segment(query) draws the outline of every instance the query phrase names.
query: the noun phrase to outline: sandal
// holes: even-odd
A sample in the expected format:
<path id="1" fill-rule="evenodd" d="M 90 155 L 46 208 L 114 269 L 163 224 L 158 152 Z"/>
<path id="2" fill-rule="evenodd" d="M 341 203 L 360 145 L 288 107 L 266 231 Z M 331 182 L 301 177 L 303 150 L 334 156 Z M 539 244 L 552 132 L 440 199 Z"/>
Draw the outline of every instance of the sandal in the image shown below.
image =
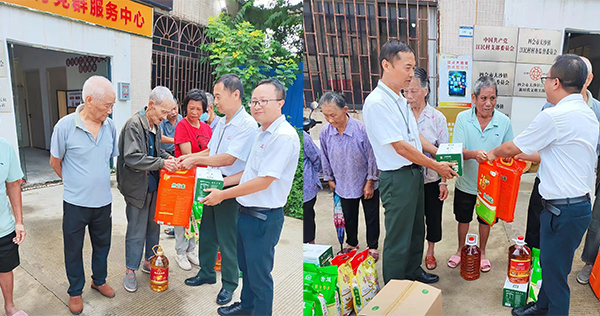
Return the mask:
<path id="1" fill-rule="evenodd" d="M 452 255 L 449 259 L 447 263 L 447 265 L 451 268 L 455 268 L 459 265 L 461 261 L 461 257 L 457 255 Z"/>
<path id="2" fill-rule="evenodd" d="M 487 259 L 481 259 L 480 265 L 481 271 L 482 272 L 489 272 L 491 269 L 491 262 Z"/>
<path id="3" fill-rule="evenodd" d="M 433 270 L 437 267 L 437 263 L 435 257 L 433 256 L 426 256 L 425 260 L 426 264 L 426 268 L 429 270 Z"/>
<path id="4" fill-rule="evenodd" d="M 28 314 L 22 310 L 17 311 L 15 314 L 11 315 L 13 316 L 28 316 Z"/>
<path id="5" fill-rule="evenodd" d="M 359 246 L 358 245 L 355 247 L 351 246 L 347 245 L 349 246 L 344 247 L 342 251 L 340 252 L 343 254 L 347 254 L 351 252 L 353 250 L 359 250 Z"/>
<path id="6" fill-rule="evenodd" d="M 375 262 L 377 262 L 379 258 L 379 254 L 377 250 L 378 249 L 370 249 L 369 252 L 369 256 L 370 254 L 373 258 Z"/>

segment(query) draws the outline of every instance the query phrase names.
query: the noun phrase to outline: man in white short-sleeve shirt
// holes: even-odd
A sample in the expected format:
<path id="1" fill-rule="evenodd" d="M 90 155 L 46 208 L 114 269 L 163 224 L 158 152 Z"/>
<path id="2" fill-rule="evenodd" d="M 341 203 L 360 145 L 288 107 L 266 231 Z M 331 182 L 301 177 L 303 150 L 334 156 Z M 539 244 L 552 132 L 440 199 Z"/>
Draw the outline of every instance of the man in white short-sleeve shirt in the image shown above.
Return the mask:
<path id="1" fill-rule="evenodd" d="M 224 178 L 238 173 L 244 170 L 250 154 L 251 145 L 258 131 L 258 124 L 246 111 L 242 104 L 243 94 L 243 87 L 239 77 L 233 73 L 219 77 L 214 87 L 215 104 L 218 110 L 226 115 L 217 124 L 206 150 L 182 157 L 181 168 L 190 169 L 196 165 L 214 167 L 218 167 Z M 231 301 L 233 293 L 238 285 L 239 274 L 238 269 L 236 231 L 239 205 L 234 198 L 228 198 L 215 205 L 204 207 L 199 233 L 199 256 L 200 270 L 196 276 L 186 279 L 185 283 L 190 286 L 198 286 L 204 284 L 214 284 L 216 280 L 215 264 L 219 248 L 221 253 L 221 270 L 222 288 L 217 297 L 217 304 L 224 305 Z"/>
<path id="2" fill-rule="evenodd" d="M 385 220 L 386 234 L 383 253 L 383 276 L 386 283 L 393 279 L 402 279 L 417 280 L 424 283 L 434 283 L 440 279 L 437 275 L 426 273 L 421 266 L 425 235 L 424 212 L 424 182 L 421 166 L 433 169 L 446 178 L 452 178 L 455 173 L 448 163 L 435 161 L 422 154 L 422 148 L 426 146 L 430 148 L 432 145 L 419 135 L 416 121 L 404 97 L 399 92 L 408 86 L 413 76 L 415 65 L 414 51 L 406 44 L 393 39 L 382 46 L 379 59 L 382 77 L 377 86 L 365 100 L 363 115 L 368 137 L 374 152 L 380 174 L 380 187 L 382 203 L 385 209 Z"/>
<path id="3" fill-rule="evenodd" d="M 202 202 L 208 205 L 214 205 L 225 199 L 236 197 L 241 207 L 237 230 L 239 267 L 243 274 L 243 285 L 241 295 L 241 301 L 218 309 L 219 315 L 272 315 L 273 293 L 273 282 L 271 274 L 274 263 L 274 248 L 278 243 L 284 220 L 283 208 L 291 189 L 299 159 L 300 145 L 298 133 L 285 119 L 281 112 L 282 107 L 285 102 L 285 88 L 282 83 L 275 79 L 266 79 L 259 82 L 252 95 L 251 108 L 252 115 L 261 126 L 260 132 L 251 146 L 252 150 L 244 171 L 225 179 L 226 184 L 241 183 L 238 186 L 221 191 L 212 189 L 206 190 L 212 192 Z"/>
<path id="4" fill-rule="evenodd" d="M 542 111 L 525 130 L 512 141 L 495 148 L 487 153 L 488 160 L 492 161 L 498 157 L 510 157 L 522 153 L 530 155 L 537 151 L 541 158 L 538 176 L 540 180 L 539 191 L 543 199 L 544 209 L 540 216 L 540 262 L 543 267 L 542 274 L 543 283 L 536 303 L 530 303 L 525 306 L 513 309 L 512 315 L 567 315 L 569 311 L 570 294 L 567 279 L 572 267 L 573 256 L 591 220 L 590 192 L 594 186 L 594 168 L 597 160 L 596 147 L 598 140 L 598 132 L 599 124 L 594 113 L 584 101 L 581 92 L 587 76 L 587 66 L 577 55 L 559 55 L 546 76 L 542 78 L 548 101 L 557 106 Z"/>

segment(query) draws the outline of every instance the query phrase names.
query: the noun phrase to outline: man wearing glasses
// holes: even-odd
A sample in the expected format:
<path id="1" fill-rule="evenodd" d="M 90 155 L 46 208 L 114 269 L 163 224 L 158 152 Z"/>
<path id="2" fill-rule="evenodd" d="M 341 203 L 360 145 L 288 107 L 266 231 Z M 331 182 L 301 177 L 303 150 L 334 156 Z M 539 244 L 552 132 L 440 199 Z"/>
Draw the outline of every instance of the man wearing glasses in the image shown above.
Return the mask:
<path id="1" fill-rule="evenodd" d="M 258 83 L 252 94 L 251 109 L 252 115 L 261 126 L 260 132 L 251 146 L 252 150 L 244 170 L 225 179 L 227 185 L 240 183 L 238 186 L 224 190 L 208 189 L 204 191 L 211 192 L 202 202 L 206 205 L 215 205 L 224 200 L 237 197 L 240 207 L 240 215 L 237 228 L 238 250 L 238 262 L 243 275 L 243 286 L 241 294 L 241 301 L 217 310 L 220 315 L 272 315 L 273 293 L 273 280 L 271 274 L 273 268 L 275 247 L 279 240 L 284 220 L 283 209 L 290 191 L 299 159 L 300 145 L 298 133 L 286 120 L 281 110 L 285 100 L 285 88 L 282 83 L 275 79 L 265 79 Z"/>
<path id="2" fill-rule="evenodd" d="M 65 264 L 69 284 L 68 293 L 70 297 L 69 308 L 74 315 L 83 311 L 82 292 L 85 282 L 82 252 L 85 234 L 85 227 L 88 226 L 93 251 L 92 262 L 92 288 L 97 290 L 106 297 L 113 298 L 116 292 L 106 283 L 107 271 L 107 257 L 110 249 L 112 224 L 111 217 L 112 196 L 110 185 L 110 160 L 119 154 L 117 147 L 117 133 L 113 121 L 109 118 L 116 98 L 112 83 L 106 78 L 99 76 L 92 76 L 84 82 L 82 93 L 84 103 L 78 106 L 75 112 L 64 117 L 55 125 L 51 140 L 51 151 L 50 164 L 56 173 L 63 181 L 64 186 L 63 201 L 63 233 Z"/>
<path id="3" fill-rule="evenodd" d="M 591 220 L 590 192 L 594 185 L 594 167 L 596 163 L 596 149 L 598 142 L 598 134 L 599 124 L 595 114 L 586 103 L 581 95 L 588 73 L 586 65 L 579 56 L 568 54 L 558 56 L 547 76 L 542 78 L 548 102 L 557 105 L 539 113 L 530 125 L 515 139 L 491 150 L 487 154 L 487 160 L 492 161 L 498 157 L 512 157 L 521 153 L 529 155 L 538 152 L 541 160 L 538 176 L 540 180 L 539 191 L 543 199 L 544 208 L 540 216 L 540 255 L 543 283 L 536 303 L 530 303 L 512 310 L 512 315 L 569 315 L 570 294 L 567 279 L 572 267 L 573 256 Z"/>
<path id="4" fill-rule="evenodd" d="M 166 87 L 158 86 L 151 91 L 148 105 L 128 119 L 121 131 L 118 144 L 120 154 L 117 160 L 117 177 L 118 187 L 126 202 L 127 229 L 126 236 L 126 273 L 124 277 L 124 288 L 130 292 L 135 292 L 138 286 L 135 274 L 139 267 L 145 243 L 145 259 L 141 270 L 146 273 L 150 273 L 150 264 L 149 260 L 153 255 L 152 247 L 159 243 L 159 233 L 160 225 L 154 222 L 154 218 L 160 170 L 164 168 L 171 172 L 176 172 L 178 165 L 178 161 L 161 148 L 161 131 L 159 125 L 177 106 L 172 94 Z"/>
<path id="5" fill-rule="evenodd" d="M 219 121 L 213 133 L 207 149 L 198 153 L 180 157 L 180 168 L 191 169 L 197 165 L 214 167 L 218 167 L 224 177 L 236 174 L 244 170 L 251 149 L 251 145 L 257 133 L 257 123 L 246 111 L 242 105 L 243 93 L 243 86 L 238 76 L 234 74 L 226 74 L 218 79 L 214 87 L 215 104 L 220 113 L 224 113 L 225 117 Z M 222 305 L 229 303 L 232 299 L 232 295 L 238 285 L 239 274 L 238 269 L 236 229 L 237 225 L 239 205 L 234 198 L 228 198 L 219 203 L 204 207 L 199 233 L 199 256 L 200 270 L 196 276 L 186 279 L 185 284 L 191 286 L 197 286 L 216 283 L 216 274 L 214 267 L 220 247 L 222 261 L 221 268 L 222 287 L 216 299 L 217 304 Z"/>

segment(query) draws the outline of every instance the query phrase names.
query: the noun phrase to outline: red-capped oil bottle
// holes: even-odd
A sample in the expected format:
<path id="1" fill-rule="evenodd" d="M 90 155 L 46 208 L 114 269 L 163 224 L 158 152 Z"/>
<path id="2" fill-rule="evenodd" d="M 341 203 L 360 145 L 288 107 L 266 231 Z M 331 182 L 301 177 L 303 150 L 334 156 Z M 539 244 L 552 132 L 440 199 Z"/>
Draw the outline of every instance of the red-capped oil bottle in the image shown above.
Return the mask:
<path id="1" fill-rule="evenodd" d="M 165 291 L 168 287 L 169 262 L 167 258 L 164 254 L 162 247 L 159 245 L 154 245 L 153 250 L 155 255 L 150 259 L 151 270 L 150 285 L 151 289 L 157 292 Z"/>
<path id="2" fill-rule="evenodd" d="M 508 256 L 508 272 L 507 274 L 510 282 L 517 284 L 524 284 L 529 282 L 530 273 L 531 269 L 531 262 L 532 256 L 530 248 L 526 245 L 523 236 L 520 236 L 515 240 L 516 244 L 510 246 Z"/>
<path id="3" fill-rule="evenodd" d="M 476 235 L 468 234 L 466 242 L 461 251 L 461 255 L 460 272 L 462 277 L 466 280 L 477 280 L 480 276 L 480 270 L 481 252 L 477 244 Z"/>

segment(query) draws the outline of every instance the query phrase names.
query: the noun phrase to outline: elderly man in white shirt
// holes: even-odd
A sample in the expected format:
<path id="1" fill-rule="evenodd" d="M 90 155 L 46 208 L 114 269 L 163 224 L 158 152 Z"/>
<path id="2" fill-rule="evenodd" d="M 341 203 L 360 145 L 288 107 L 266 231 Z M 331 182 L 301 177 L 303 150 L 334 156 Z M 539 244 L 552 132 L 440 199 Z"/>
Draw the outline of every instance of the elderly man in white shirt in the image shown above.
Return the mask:
<path id="1" fill-rule="evenodd" d="M 521 153 L 529 155 L 537 151 L 542 159 L 538 173 L 540 181 L 539 191 L 543 199 L 544 209 L 540 216 L 540 256 L 543 282 L 537 302 L 513 309 L 512 314 L 517 316 L 526 315 L 568 315 L 569 310 L 570 294 L 567 279 L 572 267 L 573 256 L 591 220 L 590 192 L 594 186 L 594 169 L 597 160 L 596 149 L 599 135 L 590 131 L 598 131 L 599 125 L 594 113 L 585 102 L 580 94 L 588 73 L 585 63 L 577 55 L 559 55 L 547 75 L 542 78 L 548 101 L 557 106 L 545 110 L 538 114 L 529 127 L 513 140 L 491 150 L 487 154 L 488 161 L 492 161 L 498 157 L 511 157 Z"/>
<path id="2" fill-rule="evenodd" d="M 435 154 L 436 150 L 425 138 L 420 137 L 416 121 L 414 115 L 400 91 L 408 87 L 412 79 L 416 63 L 414 53 L 406 43 L 395 40 L 390 40 L 382 46 L 379 59 L 382 77 L 377 86 L 365 100 L 363 115 L 368 137 L 374 151 L 378 169 L 382 171 L 379 177 L 382 203 L 385 209 L 385 222 L 386 234 L 383 253 L 383 278 L 386 283 L 393 279 L 404 279 L 415 280 L 425 283 L 434 283 L 439 280 L 439 276 L 424 272 L 421 266 L 425 235 L 424 210 L 424 180 L 421 166 L 432 169 L 445 178 L 451 178 L 456 174 L 449 163 L 432 160 L 423 154 L 422 149 L 426 147 L 426 151 Z"/>
<path id="3" fill-rule="evenodd" d="M 243 275 L 243 285 L 241 295 L 241 301 L 225 307 L 221 307 L 216 311 L 221 315 L 272 315 L 273 293 L 273 280 L 271 274 L 274 263 L 274 249 L 279 240 L 284 220 L 283 209 L 291 189 L 300 154 L 300 143 L 298 133 L 285 119 L 280 110 L 285 102 L 285 88 L 282 83 L 275 79 L 266 79 L 259 82 L 252 94 L 252 98 L 250 103 L 252 115 L 261 126 L 260 132 L 253 142 L 251 152 L 244 171 L 225 178 L 225 185 L 240 183 L 239 185 L 225 190 L 207 189 L 210 194 L 200 202 L 206 205 L 214 205 L 225 199 L 237 198 L 240 208 L 240 215 L 237 227 L 238 263 Z"/>

